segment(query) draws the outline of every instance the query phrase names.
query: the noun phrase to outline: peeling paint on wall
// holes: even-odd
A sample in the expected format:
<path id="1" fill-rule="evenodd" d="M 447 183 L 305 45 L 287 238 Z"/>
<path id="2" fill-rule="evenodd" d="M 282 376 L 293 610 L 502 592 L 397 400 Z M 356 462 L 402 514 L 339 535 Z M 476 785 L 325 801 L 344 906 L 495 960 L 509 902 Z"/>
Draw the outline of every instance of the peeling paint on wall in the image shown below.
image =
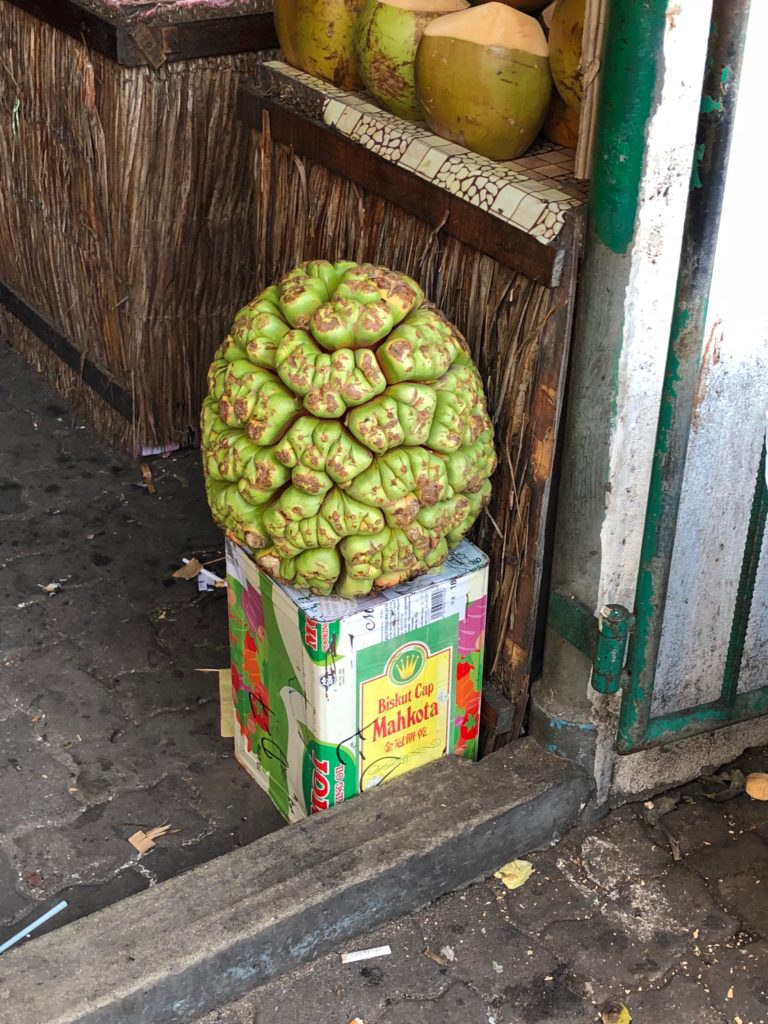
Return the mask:
<path id="1" fill-rule="evenodd" d="M 763 104 L 761 39 L 768 30 L 768 6 L 753 6 L 750 23 L 705 333 L 705 344 L 687 461 L 657 674 L 654 713 L 684 707 L 712 697 L 720 691 L 748 520 L 765 432 L 768 403 L 768 305 L 765 301 L 763 248 L 768 219 L 764 204 L 755 201 L 754 173 L 763 141 L 753 130 Z M 614 749 L 618 698 L 592 695 L 592 707 L 599 728 L 595 765 L 598 799 L 636 796 L 683 782 L 709 765 L 716 766 L 738 755 L 747 746 L 768 741 L 768 716 L 628 756 L 616 756 Z M 768 674 L 768 536 L 763 543 L 741 666 L 739 691 L 766 685 Z M 622 533 L 609 534 L 602 557 L 614 559 L 614 569 L 623 556 L 627 572 L 636 564 L 624 553 L 632 541 L 632 519 L 621 519 L 614 508 L 612 524 L 625 526 L 624 545 L 617 543 Z M 644 365 L 639 357 L 622 365 L 621 409 L 639 407 L 644 397 L 630 375 Z M 655 438 L 624 432 L 638 463 L 640 450 L 646 452 L 649 465 Z M 605 562 L 603 579 L 620 588 Z M 635 331 L 631 342 L 641 351 L 643 336 Z M 623 589 L 631 602 L 629 585 Z"/>
<path id="2" fill-rule="evenodd" d="M 659 100 L 648 123 L 645 161 L 632 248 L 632 267 L 625 295 L 623 339 L 617 374 L 615 419 L 612 432 L 605 518 L 601 533 L 602 555 L 598 606 L 613 602 L 633 608 L 662 384 L 668 344 L 687 195 L 691 176 L 701 88 L 709 29 L 710 5 L 691 0 L 675 4 L 675 18 L 668 17 L 663 42 L 664 81 Z"/>
<path id="3" fill-rule="evenodd" d="M 706 338 L 687 459 L 655 685 L 653 715 L 715 699 L 721 690 L 736 607 L 739 578 L 765 432 L 765 414 L 768 407 L 768 308 L 765 303 L 763 240 L 768 221 L 763 204 L 754 202 L 754 169 L 764 145 L 754 131 L 755 117 L 762 117 L 762 62 L 755 41 L 768 30 L 766 10 L 752 7 L 705 330 Z M 768 684 L 768 536 L 763 541 L 741 664 L 738 693 Z M 726 67 L 720 79 L 727 83 L 731 71 Z M 762 215 L 763 231 L 757 223 Z"/>

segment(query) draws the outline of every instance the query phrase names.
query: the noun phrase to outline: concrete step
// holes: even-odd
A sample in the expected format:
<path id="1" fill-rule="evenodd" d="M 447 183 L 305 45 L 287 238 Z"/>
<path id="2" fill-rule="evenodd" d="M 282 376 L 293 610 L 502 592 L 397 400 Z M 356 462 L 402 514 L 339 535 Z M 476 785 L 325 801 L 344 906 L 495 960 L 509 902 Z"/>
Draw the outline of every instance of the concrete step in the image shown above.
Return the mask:
<path id="1" fill-rule="evenodd" d="M 580 768 L 545 752 L 531 739 L 523 739 L 474 765 L 451 757 L 442 759 L 305 822 L 295 824 L 11 951 L 0 957 L 0 1019 L 25 1024 L 150 1024 L 188 1020 L 378 924 L 416 908 L 497 868 L 500 864 L 552 840 L 577 819 L 589 796 L 589 783 Z"/>

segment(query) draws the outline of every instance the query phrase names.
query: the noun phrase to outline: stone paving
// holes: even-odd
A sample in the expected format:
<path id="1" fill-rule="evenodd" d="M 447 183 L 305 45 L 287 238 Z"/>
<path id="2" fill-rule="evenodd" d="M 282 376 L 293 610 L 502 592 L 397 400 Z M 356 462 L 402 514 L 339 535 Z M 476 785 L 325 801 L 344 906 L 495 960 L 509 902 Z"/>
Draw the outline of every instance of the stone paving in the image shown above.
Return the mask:
<path id="1" fill-rule="evenodd" d="M 333 952 L 202 1018 L 197 1024 L 347 1024 L 357 1018 L 367 1024 L 583 1024 L 598 1022 L 606 1002 L 624 1002 L 637 1024 L 768 1024 L 768 806 L 743 795 L 721 802 L 710 797 L 726 795 L 727 785 L 698 781 L 648 803 L 620 808 L 595 825 L 580 827 L 559 843 L 529 855 L 535 871 L 523 886 L 509 892 L 496 878 L 489 878 L 344 945 L 341 950 L 364 949 L 389 943 L 393 955 L 344 966 Z M 768 749 L 754 749 L 737 762 L 743 771 L 768 770 Z"/>
<path id="2" fill-rule="evenodd" d="M 223 544 L 206 506 L 196 451 L 150 460 L 157 494 L 149 495 L 138 464 L 103 446 L 4 342 L 0 346 L 0 790 L 0 942 L 61 898 L 71 905 L 49 925 L 58 926 L 276 829 L 283 823 L 271 803 L 234 762 L 231 742 L 219 736 L 218 677 L 195 670 L 228 665 L 225 591 L 198 593 L 195 582 L 172 579 L 183 557 L 220 558 Z M 126 840 L 134 831 L 168 822 L 179 832 L 161 838 L 154 849 L 141 858 Z M 62 581 L 56 594 L 41 588 Z"/>

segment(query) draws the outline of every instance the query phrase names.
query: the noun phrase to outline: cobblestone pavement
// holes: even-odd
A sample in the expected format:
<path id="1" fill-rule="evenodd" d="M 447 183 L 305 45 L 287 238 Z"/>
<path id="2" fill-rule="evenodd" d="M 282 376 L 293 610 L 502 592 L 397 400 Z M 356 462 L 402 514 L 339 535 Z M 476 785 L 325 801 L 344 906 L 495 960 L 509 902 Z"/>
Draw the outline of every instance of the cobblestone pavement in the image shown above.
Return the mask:
<path id="1" fill-rule="evenodd" d="M 392 955 L 343 966 L 337 951 L 255 990 L 245 998 L 205 1016 L 198 1024 L 346 1024 L 355 1018 L 375 1024 L 592 1024 L 607 1001 L 622 1001 L 631 1011 L 633 1024 L 766 1024 L 768 1020 L 768 805 L 742 795 L 720 803 L 710 797 L 727 795 L 726 784 L 696 782 L 649 803 L 622 807 L 596 825 L 579 828 L 559 843 L 529 856 L 535 871 L 523 886 L 510 892 L 495 878 L 487 879 L 344 945 L 345 950 L 391 945 Z M 768 770 L 768 748 L 751 750 L 737 763 L 743 771 Z"/>
<path id="2" fill-rule="evenodd" d="M 215 558 L 221 555 L 221 537 L 207 510 L 196 451 L 151 461 L 157 493 L 149 495 L 137 464 L 100 444 L 5 343 L 0 343 L 0 942 L 62 897 L 71 905 L 50 924 L 55 927 L 274 830 L 283 822 L 269 801 L 233 761 L 230 741 L 219 738 L 218 676 L 195 670 L 228 665 L 225 592 L 198 594 L 195 582 L 171 579 L 183 557 Z M 141 859 L 126 840 L 135 830 L 167 823 L 178 829 Z M 59 591 L 51 594 L 42 588 L 61 581 Z"/>

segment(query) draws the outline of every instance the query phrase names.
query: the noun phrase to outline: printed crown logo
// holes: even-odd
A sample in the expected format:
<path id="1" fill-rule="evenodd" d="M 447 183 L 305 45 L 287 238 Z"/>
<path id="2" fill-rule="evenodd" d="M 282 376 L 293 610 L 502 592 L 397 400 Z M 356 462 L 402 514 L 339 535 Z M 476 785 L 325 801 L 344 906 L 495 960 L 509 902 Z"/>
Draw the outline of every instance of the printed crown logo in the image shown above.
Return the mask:
<path id="1" fill-rule="evenodd" d="M 401 680 L 405 681 L 411 678 L 414 674 L 419 664 L 420 659 L 415 655 L 411 655 L 403 658 L 395 667 L 395 671 Z"/>
<path id="2" fill-rule="evenodd" d="M 416 679 L 423 669 L 426 663 L 428 652 L 421 644 L 411 644 L 397 651 L 391 658 L 388 664 L 387 673 L 392 683 L 396 685 L 403 685 Z"/>

